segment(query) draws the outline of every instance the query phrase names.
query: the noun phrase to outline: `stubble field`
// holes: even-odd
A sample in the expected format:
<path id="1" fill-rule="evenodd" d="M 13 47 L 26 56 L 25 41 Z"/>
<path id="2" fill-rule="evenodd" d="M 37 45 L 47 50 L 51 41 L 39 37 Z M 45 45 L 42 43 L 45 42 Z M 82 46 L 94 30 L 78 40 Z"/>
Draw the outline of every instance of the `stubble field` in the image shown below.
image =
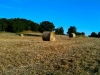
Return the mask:
<path id="1" fill-rule="evenodd" d="M 21 36 L 0 36 L 0 75 L 100 75 L 100 39 L 96 38 L 90 38 L 86 37 L 82 38 L 68 38 L 67 36 L 61 35 L 57 35 L 56 37 L 56 41 L 54 42 L 46 41 L 42 41 L 42 39 L 41 37 L 29 36 L 19 37 Z"/>

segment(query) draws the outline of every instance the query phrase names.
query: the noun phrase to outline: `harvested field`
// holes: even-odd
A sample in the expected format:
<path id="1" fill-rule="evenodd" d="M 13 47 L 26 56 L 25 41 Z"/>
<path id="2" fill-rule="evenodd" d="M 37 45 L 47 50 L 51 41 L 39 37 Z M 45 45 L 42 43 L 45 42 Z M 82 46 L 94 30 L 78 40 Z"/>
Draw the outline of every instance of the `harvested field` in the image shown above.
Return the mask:
<path id="1" fill-rule="evenodd" d="M 57 35 L 59 36 L 56 36 L 57 41 L 42 41 L 42 37 L 27 36 L 23 37 L 17 36 L 0 36 L 0 75 L 100 75 L 100 39 L 96 38 L 87 38 L 89 37 L 83 38 L 68 38 L 67 36 L 63 36 Z"/>

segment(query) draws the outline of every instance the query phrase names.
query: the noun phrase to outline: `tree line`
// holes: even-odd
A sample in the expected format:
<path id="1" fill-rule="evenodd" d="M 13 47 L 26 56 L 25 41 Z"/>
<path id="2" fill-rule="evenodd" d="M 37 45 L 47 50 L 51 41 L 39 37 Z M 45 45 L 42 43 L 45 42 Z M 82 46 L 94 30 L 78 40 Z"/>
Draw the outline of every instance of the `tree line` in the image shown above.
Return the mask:
<path id="1" fill-rule="evenodd" d="M 97 32 L 93 32 L 88 36 L 91 37 L 96 37 L 100 38 L 100 32 L 96 33 Z"/>
<path id="2" fill-rule="evenodd" d="M 39 24 L 30 20 L 25 19 L 21 18 L 14 18 L 8 19 L 4 18 L 0 18 L 0 31 L 13 32 L 14 33 L 21 32 L 27 30 L 35 31 L 38 32 L 36 31 L 43 33 L 45 31 L 54 31 L 56 34 L 61 35 L 65 35 L 64 32 L 64 30 L 62 26 L 57 28 L 55 28 L 55 24 L 54 26 L 53 22 L 45 21 L 43 21 L 40 23 Z M 80 35 L 85 36 L 85 33 L 83 32 L 78 32 L 76 27 L 74 26 L 70 26 L 67 30 L 66 34 L 67 33 L 68 36 L 70 33 L 75 33 L 78 37 Z M 97 35 L 95 32 L 92 32 L 90 36 L 89 34 L 89 37 L 100 37 L 100 31 Z"/>
<path id="3" fill-rule="evenodd" d="M 64 34 L 64 30 L 63 27 L 55 28 L 54 24 L 51 22 L 47 21 L 43 21 L 39 24 L 30 20 L 25 19 L 21 18 L 14 18 L 8 19 L 4 18 L 0 18 L 0 31 L 12 32 L 15 33 L 25 31 L 25 30 L 38 31 L 42 33 L 44 31 L 55 31 L 56 34 L 62 34 L 60 35 Z"/>
<path id="4" fill-rule="evenodd" d="M 60 35 L 64 35 L 64 30 L 62 26 L 57 28 L 55 28 L 54 24 L 51 22 L 47 21 L 43 21 L 39 24 L 30 20 L 25 19 L 21 18 L 14 18 L 8 19 L 4 18 L 0 18 L 0 31 L 12 32 L 15 33 L 25 31 L 25 30 L 38 31 L 42 33 L 45 31 L 55 31 L 55 33 Z M 77 32 L 77 30 L 75 26 L 70 26 L 70 28 L 68 28 L 68 32 L 67 33 L 69 34 L 73 32 L 74 33 L 78 35 L 86 35 L 84 34 L 86 33 L 82 32 L 83 33 Z"/>
<path id="5" fill-rule="evenodd" d="M 14 32 L 21 32 L 25 30 L 27 30 L 38 31 L 39 24 L 34 22 L 33 21 L 24 19 L 16 18 L 11 19 L 1 18 L 0 21 L 0 31 L 12 32 L 16 33 Z"/>

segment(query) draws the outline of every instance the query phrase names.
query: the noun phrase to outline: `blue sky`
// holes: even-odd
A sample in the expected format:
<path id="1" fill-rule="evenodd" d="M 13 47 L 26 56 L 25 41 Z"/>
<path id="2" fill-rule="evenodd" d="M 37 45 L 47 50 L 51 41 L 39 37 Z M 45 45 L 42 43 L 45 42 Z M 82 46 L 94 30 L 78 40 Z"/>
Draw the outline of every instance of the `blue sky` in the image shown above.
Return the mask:
<path id="1" fill-rule="evenodd" d="M 61 25 L 64 29 L 64 33 L 66 33 L 69 27 L 72 26 L 76 26 L 78 32 L 85 32 L 86 36 L 87 35 L 91 34 L 91 32 L 96 32 L 97 34 L 100 30 L 100 0 L 0 0 L 0 18 L 23 18 L 34 21 L 35 22 L 39 23 L 43 21 L 48 21 L 53 22 L 56 28 L 60 27 Z"/>

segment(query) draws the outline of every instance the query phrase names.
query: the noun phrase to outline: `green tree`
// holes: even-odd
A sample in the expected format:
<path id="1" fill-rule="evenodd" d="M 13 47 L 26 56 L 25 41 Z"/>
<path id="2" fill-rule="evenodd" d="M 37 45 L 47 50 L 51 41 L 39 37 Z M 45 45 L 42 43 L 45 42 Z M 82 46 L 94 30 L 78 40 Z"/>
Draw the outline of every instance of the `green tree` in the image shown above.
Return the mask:
<path id="1" fill-rule="evenodd" d="M 77 37 L 78 36 L 83 35 L 81 36 L 85 36 L 85 33 L 83 32 L 76 32 Z"/>
<path id="2" fill-rule="evenodd" d="M 30 26 L 32 31 L 38 31 L 39 25 L 38 23 L 32 22 Z"/>
<path id="3" fill-rule="evenodd" d="M 93 32 L 92 32 L 90 36 L 91 37 L 97 37 L 97 33 Z"/>
<path id="4" fill-rule="evenodd" d="M 13 23 L 13 19 L 8 19 L 7 23 L 8 25 L 7 29 L 6 30 L 6 31 L 10 32 L 14 32 L 12 30 L 12 26 L 14 22 Z"/>
<path id="5" fill-rule="evenodd" d="M 85 33 L 84 32 L 80 33 L 85 36 Z"/>
<path id="6" fill-rule="evenodd" d="M 67 31 L 68 34 L 75 33 L 76 35 L 77 30 L 75 26 L 70 26 L 70 28 L 68 28 L 68 33 Z"/>
<path id="7" fill-rule="evenodd" d="M 30 24 L 30 20 L 24 19 L 20 19 L 23 25 L 25 31 L 26 30 L 30 30 L 31 28 Z"/>
<path id="8" fill-rule="evenodd" d="M 6 18 L 2 18 L 1 20 L 0 18 L 0 29 L 1 31 L 5 31 L 6 30 L 8 26 L 7 23 L 7 19 Z"/>
<path id="9" fill-rule="evenodd" d="M 15 18 L 13 21 L 13 25 L 12 26 L 13 32 L 23 32 L 21 31 L 25 30 L 24 26 L 20 18 Z"/>
<path id="10" fill-rule="evenodd" d="M 0 31 L 2 31 L 2 25 L 0 23 Z"/>
<path id="11" fill-rule="evenodd" d="M 48 21 L 44 21 L 40 23 L 38 31 L 39 30 L 42 34 L 42 32 L 47 31 L 54 31 L 55 26 L 54 25 L 54 24 Z"/>
<path id="12" fill-rule="evenodd" d="M 100 38 L 100 33 L 99 31 L 97 36 Z"/>
<path id="13" fill-rule="evenodd" d="M 64 30 L 62 26 L 60 27 L 55 29 L 55 33 L 58 34 L 63 35 L 64 34 Z"/>

